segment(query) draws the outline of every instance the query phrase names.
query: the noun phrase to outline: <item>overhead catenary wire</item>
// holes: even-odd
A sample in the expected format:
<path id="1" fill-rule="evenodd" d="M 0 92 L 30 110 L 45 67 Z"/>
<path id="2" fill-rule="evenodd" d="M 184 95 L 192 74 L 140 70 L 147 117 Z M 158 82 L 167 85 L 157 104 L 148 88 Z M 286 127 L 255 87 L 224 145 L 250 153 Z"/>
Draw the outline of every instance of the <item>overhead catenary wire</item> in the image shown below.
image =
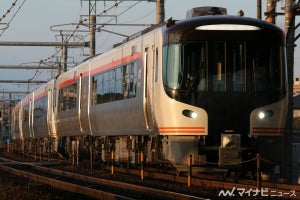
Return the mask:
<path id="1" fill-rule="evenodd" d="M 66 38 L 65 43 L 68 43 L 70 40 L 75 34 L 79 29 L 80 27 L 83 23 L 88 21 L 89 19 L 85 18 L 87 19 L 80 19 L 76 26 L 74 30 L 70 35 L 70 36 Z M 62 50 L 62 48 L 60 48 L 56 50 L 56 52 L 47 58 L 41 60 L 43 63 L 47 62 L 57 56 Z M 121 0 L 119 1 L 113 5 L 106 9 L 100 13 L 95 16 L 99 16 L 114 8 L 123 2 L 125 1 L 123 0 Z"/>
<path id="2" fill-rule="evenodd" d="M 21 9 L 24 4 L 26 0 L 23 0 L 23 1 L 19 7 L 18 8 L 16 12 L 8 22 L 5 29 L 4 28 L 0 34 L 0 38 L 2 36 L 9 26 L 10 24 L 17 14 Z M 15 0 L 12 4 L 10 8 L 7 11 L 2 17 L 1 19 L 0 17 L 0 23 L 7 15 L 7 14 L 11 12 L 11 10 L 15 7 L 18 0 Z"/>
<path id="3" fill-rule="evenodd" d="M 63 42 L 68 43 L 73 39 L 76 40 L 75 34 L 76 35 L 81 30 L 79 30 L 81 26 L 84 26 L 89 19 L 87 18 L 80 18 L 75 28 L 70 35 L 63 39 Z M 122 3 L 126 0 L 121 0 L 119 1 L 115 1 L 113 5 L 108 6 L 107 3 L 101 13 L 96 14 L 97 17 L 105 15 L 109 12 L 116 8 Z M 62 48 L 57 48 L 55 52 L 50 56 L 46 58 L 39 61 L 40 64 L 46 64 L 50 61 L 54 59 L 56 57 L 58 57 L 58 55 L 62 50 Z M 130 5 L 124 10 L 119 13 L 117 13 L 116 17 L 118 17 L 122 15 L 132 8 L 141 3 L 141 1 L 137 1 Z M 107 20 L 106 24 L 105 25 L 109 26 L 109 25 L 113 26 L 113 30 L 116 28 L 113 25 L 108 23 L 115 19 L 110 18 L 112 19 Z M 34 79 L 37 75 L 43 73 L 41 72 L 37 72 L 37 70 L 31 79 Z M 18 11 L 20 10 L 25 2 L 25 0 L 23 0 L 21 5 L 19 7 Z M 107 37 L 108 38 L 114 33 L 110 31 L 107 31 L 109 33 Z M 19 1 L 21 0 L 15 0 L 12 7 L 16 6 L 17 1 L 21 2 Z M 82 56 L 84 56 L 84 47 L 82 47 Z M 105 44 L 104 43 L 108 40 L 104 40 L 100 47 Z M 53 77 L 53 71 L 51 68 L 51 77 Z M 79 14 L 81 12 L 82 8 L 82 6 L 81 6 Z M 100 30 L 105 32 L 106 30 Z M 116 11 L 118 9 L 115 9 L 115 13 Z M 13 15 L 16 16 L 16 15 L 17 14 Z"/>
<path id="4" fill-rule="evenodd" d="M 7 18 L 7 16 L 15 6 L 18 0 L 15 0 L 11 5 L 9 9 L 7 9 L 6 13 L 1 16 L 0 19 L 0 23 L 6 16 Z"/>
<path id="5" fill-rule="evenodd" d="M 140 1 L 137 2 L 131 5 L 126 9 L 122 12 L 117 15 L 117 17 L 119 17 L 134 7 L 140 3 L 142 2 Z M 103 46 L 108 40 L 111 36 L 111 34 L 110 34 L 105 38 L 107 39 L 104 39 L 102 43 L 101 43 L 97 49 L 102 48 Z M 113 19 L 109 19 L 106 23 L 110 23 Z M 114 26 L 112 30 L 114 30 L 115 27 Z"/>

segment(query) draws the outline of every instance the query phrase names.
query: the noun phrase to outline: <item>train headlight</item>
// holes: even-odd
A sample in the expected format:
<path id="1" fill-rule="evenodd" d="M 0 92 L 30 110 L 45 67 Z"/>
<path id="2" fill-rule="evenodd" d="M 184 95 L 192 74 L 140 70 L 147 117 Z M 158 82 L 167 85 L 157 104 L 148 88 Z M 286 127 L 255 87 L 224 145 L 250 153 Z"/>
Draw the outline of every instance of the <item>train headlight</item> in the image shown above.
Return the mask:
<path id="1" fill-rule="evenodd" d="M 265 119 L 269 118 L 273 116 L 273 111 L 271 110 L 265 110 L 267 111 L 262 111 L 258 113 L 259 120 L 260 119 Z"/>
<path id="2" fill-rule="evenodd" d="M 198 114 L 196 112 L 192 112 L 191 115 L 192 118 L 194 119 L 198 117 Z"/>
<path id="3" fill-rule="evenodd" d="M 195 119 L 198 117 L 198 113 L 194 111 L 188 110 L 183 110 L 182 114 L 187 117 Z"/>

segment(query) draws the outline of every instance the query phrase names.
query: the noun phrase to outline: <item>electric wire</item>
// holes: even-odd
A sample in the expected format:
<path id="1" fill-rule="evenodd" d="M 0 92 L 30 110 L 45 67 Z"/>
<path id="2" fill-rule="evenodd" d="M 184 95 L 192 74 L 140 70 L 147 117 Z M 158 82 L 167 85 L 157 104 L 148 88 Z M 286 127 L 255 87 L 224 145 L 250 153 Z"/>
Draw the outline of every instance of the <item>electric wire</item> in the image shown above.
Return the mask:
<path id="1" fill-rule="evenodd" d="M 16 11 L 15 13 L 12 17 L 8 22 L 7 24 L 7 28 L 3 29 L 0 35 L 0 38 L 8 28 L 11 23 L 14 19 L 15 17 L 21 9 L 23 6 L 26 0 L 23 0 L 23 1 Z M 0 17 L 0 23 L 1 21 L 4 17 L 6 17 L 7 14 L 11 12 L 9 11 L 11 11 L 13 7 L 15 7 L 18 0 L 14 0 L 16 1 L 12 3 L 12 5 L 2 17 L 1 19 Z"/>
<path id="2" fill-rule="evenodd" d="M 0 19 L 0 23 L 6 16 L 7 18 L 7 16 L 15 6 L 18 0 L 15 0 L 11 5 L 9 9 L 7 9 L 6 13 L 1 16 Z"/>
<path id="3" fill-rule="evenodd" d="M 68 43 L 70 40 L 79 29 L 82 24 L 83 26 L 83 23 L 88 21 L 90 19 L 81 19 L 77 24 L 74 30 L 70 35 L 65 41 L 65 43 Z M 111 10 L 112 9 L 116 7 L 120 4 L 126 0 L 121 0 L 117 2 L 112 6 L 98 14 L 95 16 L 99 16 L 106 13 L 106 12 Z M 56 50 L 56 52 L 47 58 L 41 60 L 42 64 L 43 63 L 47 62 L 55 57 L 56 57 L 56 55 L 62 51 L 62 48 L 60 48 Z"/>
<path id="4" fill-rule="evenodd" d="M 127 7 L 127 9 L 126 9 L 117 15 L 117 19 L 119 17 L 134 7 L 140 3 L 142 2 L 140 1 L 137 2 Z M 103 47 L 104 45 L 108 40 L 111 36 L 113 34 L 109 34 L 103 41 L 99 46 L 97 49 L 97 50 Z M 113 19 L 112 17 L 111 19 L 106 22 L 107 23 L 111 22 Z M 114 27 L 111 29 L 113 30 L 116 28 Z"/>

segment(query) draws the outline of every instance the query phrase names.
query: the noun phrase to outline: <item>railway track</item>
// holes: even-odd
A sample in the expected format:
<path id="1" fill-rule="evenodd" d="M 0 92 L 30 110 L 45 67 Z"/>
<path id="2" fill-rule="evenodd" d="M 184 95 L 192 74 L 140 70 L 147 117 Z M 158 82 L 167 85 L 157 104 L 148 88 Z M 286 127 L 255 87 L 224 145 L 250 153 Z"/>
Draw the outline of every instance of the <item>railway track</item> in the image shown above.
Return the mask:
<path id="1" fill-rule="evenodd" d="M 52 169 L 48 167 L 38 165 L 38 164 L 18 162 L 2 158 L 1 157 L 2 163 L 1 161 L 0 169 L 28 179 L 37 183 L 50 185 L 52 187 L 67 191 L 76 193 L 97 199 L 166 199 L 196 199 L 200 200 L 206 198 L 203 198 L 156 189 L 126 183 L 103 179 L 93 177 L 55 169 Z"/>
<path id="2" fill-rule="evenodd" d="M 217 177 L 201 174 L 196 175 L 195 172 L 191 180 L 191 187 L 187 187 L 187 183 L 188 177 L 184 173 L 182 177 L 175 174 L 177 173 L 167 174 L 163 174 L 153 169 L 146 169 L 144 172 L 144 180 L 141 182 L 140 170 L 128 169 L 114 167 L 115 175 L 109 174 L 110 168 L 109 166 L 95 170 L 92 172 L 84 167 L 71 167 L 69 162 L 65 168 L 60 165 L 50 167 L 48 164 L 47 167 L 38 165 L 38 163 L 34 164 L 30 163 L 25 163 L 31 171 L 38 171 L 43 177 L 45 173 L 51 173 L 55 180 L 63 181 L 64 177 L 67 179 L 74 179 L 78 181 L 83 180 L 83 186 L 89 188 L 86 190 L 93 189 L 97 190 L 108 187 L 112 188 L 101 192 L 121 191 L 122 192 L 117 194 L 121 196 L 131 191 L 134 195 L 127 197 L 133 199 L 148 199 L 147 196 L 150 199 L 202 199 L 198 196 L 203 196 L 214 199 L 223 199 L 219 198 L 222 191 L 227 193 L 234 192 L 243 199 L 250 195 L 255 195 L 252 191 L 256 191 L 256 181 L 242 180 L 231 178 Z M 262 182 L 262 194 L 268 197 L 282 197 L 295 199 L 299 199 L 300 195 L 300 187 L 298 186 L 278 184 Z M 94 198 L 100 194 L 95 195 L 91 192 L 86 192 Z M 11 158 L 12 154 L 3 154 L 4 157 Z M 16 157 L 12 159 L 20 160 L 20 157 Z M 135 184 L 140 184 L 147 187 L 138 186 Z M 178 193 L 166 192 L 167 191 L 175 191 Z M 9 159 L 4 161 L 12 163 Z M 66 190 L 70 191 L 68 186 L 66 186 Z M 244 192 L 250 191 L 253 193 L 252 194 Z M 56 161 L 51 161 L 52 165 Z M 60 185 L 58 189 L 63 189 Z M 78 192 L 77 188 L 74 192 Z M 85 189 L 80 190 L 85 192 Z M 174 188 L 181 188 L 178 190 Z M 182 193 L 188 194 L 190 195 L 185 195 Z M 24 156 L 22 160 L 24 162 Z M 112 179 L 118 181 L 112 181 Z M 129 183 L 124 183 L 125 181 Z"/>

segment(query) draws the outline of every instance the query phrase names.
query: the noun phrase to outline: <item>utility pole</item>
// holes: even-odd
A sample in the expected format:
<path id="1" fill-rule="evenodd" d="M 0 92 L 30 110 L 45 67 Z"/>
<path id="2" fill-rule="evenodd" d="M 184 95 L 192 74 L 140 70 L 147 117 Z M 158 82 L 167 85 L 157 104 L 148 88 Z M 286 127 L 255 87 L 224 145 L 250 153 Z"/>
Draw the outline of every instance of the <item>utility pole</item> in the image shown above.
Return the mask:
<path id="1" fill-rule="evenodd" d="M 294 63 L 295 41 L 299 38 L 295 36 L 295 30 L 300 26 L 300 22 L 296 27 L 295 22 L 296 15 L 300 14 L 299 10 L 300 6 L 299 0 L 296 4 L 296 0 L 285 0 L 285 7 L 281 9 L 283 9 L 285 13 L 277 13 L 276 10 L 277 0 L 268 0 L 267 3 L 266 21 L 276 24 L 276 15 L 284 15 L 285 17 L 284 32 L 285 30 L 287 65 L 287 81 L 289 90 L 288 91 L 288 110 L 286 122 L 286 135 L 283 136 L 281 148 L 282 148 L 282 152 L 280 160 L 282 161 L 281 165 L 282 169 L 282 176 L 285 180 L 286 183 L 292 183 L 293 173 L 293 169 L 292 165 L 294 152 L 293 151 L 293 142 L 296 142 L 300 140 L 300 135 L 294 134 L 293 129 L 293 112 L 294 108 L 293 101 L 293 94 L 294 72 Z"/>
<path id="2" fill-rule="evenodd" d="M 62 48 L 62 68 L 60 68 L 59 74 L 61 74 L 67 71 L 67 61 L 68 55 L 67 48 L 68 47 L 64 46 Z"/>
<path id="3" fill-rule="evenodd" d="M 95 54 L 95 42 L 96 18 L 96 0 L 89 0 L 89 22 L 90 38 L 90 57 L 93 57 Z"/>
<path id="4" fill-rule="evenodd" d="M 90 38 L 90 57 L 93 57 L 95 54 L 95 38 L 96 22 L 96 15 L 90 15 L 89 18 L 89 22 Z"/>
<path id="5" fill-rule="evenodd" d="M 164 0 L 157 0 L 156 3 L 156 23 L 159 24 L 164 22 L 165 20 L 165 13 L 164 4 Z"/>
<path id="6" fill-rule="evenodd" d="M 96 7 L 97 1 L 115 1 L 116 6 L 117 4 L 118 3 L 114 0 L 88 0 L 89 4 L 89 23 L 90 41 L 89 45 L 90 49 L 90 57 L 93 57 L 95 54 L 95 50 L 96 44 L 95 40 L 96 24 L 97 26 L 96 20 L 97 12 Z M 141 1 L 156 2 L 156 23 L 159 24 L 164 22 L 165 18 L 164 0 L 139 0 Z M 139 1 L 137 0 L 125 0 L 128 1 Z M 88 1 L 86 0 L 80 0 L 83 1 Z"/>
<path id="7" fill-rule="evenodd" d="M 268 0 L 267 3 L 267 15 L 266 20 L 267 22 L 275 24 L 276 22 L 276 12 L 277 0 Z"/>
<path id="8" fill-rule="evenodd" d="M 285 25 L 286 45 L 287 61 L 288 83 L 288 87 L 290 88 L 288 96 L 289 96 L 288 112 L 287 121 L 287 134 L 284 141 L 285 141 L 284 147 L 285 151 L 284 159 L 285 169 L 283 169 L 283 174 L 286 178 L 289 183 L 293 182 L 292 181 L 292 158 L 293 150 L 292 152 L 293 130 L 293 94 L 294 70 L 294 59 L 295 37 L 295 17 L 296 5 L 295 0 L 285 0 Z"/>
<path id="9" fill-rule="evenodd" d="M 261 2 L 262 4 L 261 0 L 257 0 L 257 19 L 261 19 L 260 20 L 263 18 L 261 16 L 262 10 Z"/>

